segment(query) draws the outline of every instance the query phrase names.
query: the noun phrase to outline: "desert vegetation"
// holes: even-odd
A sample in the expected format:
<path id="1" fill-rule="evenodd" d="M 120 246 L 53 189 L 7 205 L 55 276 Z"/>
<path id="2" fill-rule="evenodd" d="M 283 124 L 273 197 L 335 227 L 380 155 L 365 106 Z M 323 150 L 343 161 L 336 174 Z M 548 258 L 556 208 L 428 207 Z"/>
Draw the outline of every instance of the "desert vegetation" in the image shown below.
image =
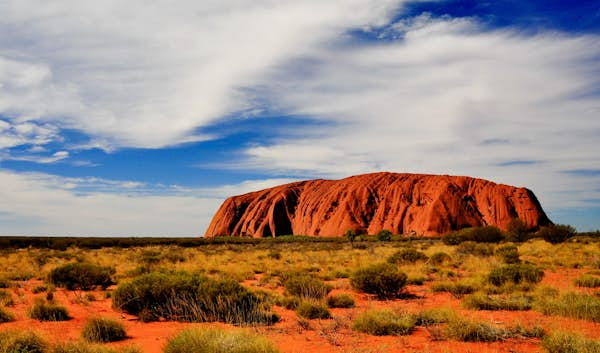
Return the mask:
<path id="1" fill-rule="evenodd" d="M 8 246 L 1 249 L 0 264 L 0 352 L 84 353 L 137 352 L 202 352 L 205 346 L 211 352 L 279 352 L 294 351 L 395 352 L 425 349 L 424 341 L 431 351 L 530 351 L 563 352 L 596 352 L 599 344 L 593 333 L 600 331 L 600 238 L 597 233 L 571 234 L 570 228 L 555 226 L 532 232 L 515 222 L 509 232 L 487 227 L 464 230 L 436 239 L 400 236 L 387 233 L 336 238 L 280 237 L 273 239 L 154 239 L 135 243 L 125 239 L 76 239 L 62 238 L 0 239 Z"/>

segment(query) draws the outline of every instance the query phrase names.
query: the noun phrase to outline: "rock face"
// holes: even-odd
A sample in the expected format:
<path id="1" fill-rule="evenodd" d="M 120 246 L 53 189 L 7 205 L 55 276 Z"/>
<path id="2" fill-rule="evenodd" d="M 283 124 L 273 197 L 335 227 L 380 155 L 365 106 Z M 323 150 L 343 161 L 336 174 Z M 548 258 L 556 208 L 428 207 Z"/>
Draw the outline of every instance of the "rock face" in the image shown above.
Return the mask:
<path id="1" fill-rule="evenodd" d="M 212 220 L 205 234 L 206 237 L 225 236 L 271 237 L 280 235 L 341 236 L 350 228 L 360 233 L 375 234 L 384 228 L 395 234 L 437 235 L 469 226 L 493 225 L 505 230 L 511 219 L 519 218 L 532 228 L 551 223 L 533 193 L 528 189 L 499 184 L 485 180 L 459 176 L 382 173 L 374 173 L 350 177 L 340 180 L 311 180 L 292 183 L 228 198 L 222 205 Z"/>

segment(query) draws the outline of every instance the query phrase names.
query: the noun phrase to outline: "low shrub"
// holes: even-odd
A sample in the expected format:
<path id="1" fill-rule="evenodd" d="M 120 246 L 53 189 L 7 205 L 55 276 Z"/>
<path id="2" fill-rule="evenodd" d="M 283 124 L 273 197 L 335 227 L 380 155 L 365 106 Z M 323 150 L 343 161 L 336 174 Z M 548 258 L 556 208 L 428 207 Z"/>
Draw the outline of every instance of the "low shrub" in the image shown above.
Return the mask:
<path id="1" fill-rule="evenodd" d="M 379 263 L 357 269 L 350 277 L 350 284 L 356 289 L 369 294 L 374 294 L 380 299 L 387 299 L 397 297 L 401 289 L 405 286 L 407 279 L 407 275 L 399 271 L 394 265 L 387 263 Z"/>
<path id="2" fill-rule="evenodd" d="M 444 252 L 436 252 L 429 258 L 429 262 L 434 265 L 438 266 L 451 261 L 452 260 L 451 256 Z"/>
<path id="3" fill-rule="evenodd" d="M 522 242 L 526 241 L 529 237 L 529 233 L 531 229 L 525 222 L 518 218 L 513 218 L 509 223 L 507 227 L 506 237 L 505 240 L 512 242 Z"/>
<path id="4" fill-rule="evenodd" d="M 54 303 L 47 303 L 42 300 L 37 300 L 29 310 L 28 313 L 29 317 L 41 321 L 65 321 L 71 319 L 66 308 L 66 307 L 58 305 Z"/>
<path id="5" fill-rule="evenodd" d="M 384 229 L 381 229 L 376 235 L 377 240 L 382 241 L 390 241 L 392 238 L 392 232 L 388 230 Z"/>
<path id="6" fill-rule="evenodd" d="M 48 278 L 49 282 L 59 287 L 65 287 L 70 290 L 90 290 L 96 287 L 106 288 L 113 283 L 110 276 L 115 273 L 114 268 L 104 267 L 89 263 L 81 262 L 74 262 L 55 268 L 49 273 Z"/>
<path id="7" fill-rule="evenodd" d="M 534 284 L 538 283 L 543 279 L 544 271 L 536 266 L 523 264 L 511 264 L 509 265 L 504 265 L 494 269 L 488 274 L 488 280 L 492 285 L 499 286 L 509 283 L 519 284 L 520 283 L 527 283 Z"/>
<path id="8" fill-rule="evenodd" d="M 47 342 L 38 334 L 36 332 L 27 330 L 28 331 L 4 331 L 0 332 L 0 352 L 5 353 L 43 353 L 47 352 L 48 346 Z"/>
<path id="9" fill-rule="evenodd" d="M 595 288 L 600 287 L 600 277 L 589 275 L 583 275 L 574 280 L 574 284 L 577 286 L 591 288 Z"/>
<path id="10" fill-rule="evenodd" d="M 533 305 L 533 309 L 547 315 L 554 315 L 592 321 L 596 322 L 600 322 L 600 299 L 587 294 L 572 292 L 561 294 L 556 294 L 555 292 L 537 293 Z"/>
<path id="11" fill-rule="evenodd" d="M 14 314 L 5 308 L 1 306 L 0 307 L 0 323 L 4 323 L 14 321 L 15 317 Z"/>
<path id="12" fill-rule="evenodd" d="M 576 229 L 570 225 L 556 224 L 557 225 L 544 226 L 540 228 L 536 234 L 536 236 L 540 237 L 545 240 L 553 244 L 561 243 L 572 237 L 576 235 Z"/>
<path id="13" fill-rule="evenodd" d="M 549 353 L 596 353 L 600 352 L 600 341 L 591 340 L 572 333 L 562 332 L 554 332 L 542 338 L 542 347 Z"/>
<path id="14" fill-rule="evenodd" d="M 521 262 L 519 253 L 518 248 L 514 245 L 503 245 L 496 249 L 495 254 L 503 263 L 510 264 L 517 264 Z"/>
<path id="15" fill-rule="evenodd" d="M 320 279 L 304 275 L 296 275 L 290 277 L 283 282 L 284 286 L 288 294 L 302 298 L 323 299 L 333 288 Z"/>
<path id="16" fill-rule="evenodd" d="M 111 342 L 123 340 L 127 337 L 123 324 L 115 320 L 106 318 L 89 318 L 82 331 L 82 337 L 91 342 Z"/>
<path id="17" fill-rule="evenodd" d="M 471 255 L 481 257 L 485 257 L 493 255 L 494 251 L 494 244 L 477 243 L 472 241 L 468 241 L 461 243 L 457 246 L 455 251 L 459 255 Z"/>
<path id="18" fill-rule="evenodd" d="M 476 293 L 466 297 L 463 301 L 463 304 L 466 308 L 478 310 L 509 310 L 513 311 L 524 310 L 529 310 L 531 307 L 532 298 L 521 295 L 499 296 L 492 296 L 481 293 Z"/>
<path id="19" fill-rule="evenodd" d="M 171 273 L 153 272 L 138 277 L 129 282 L 121 283 L 113 293 L 113 307 L 139 316 L 141 321 L 153 321 L 163 318 L 168 320 L 204 322 L 209 321 L 218 321 L 237 324 L 254 323 L 261 323 L 270 324 L 277 321 L 278 317 L 270 311 L 270 301 L 250 291 L 234 280 L 217 280 L 194 274 L 183 272 Z"/>
<path id="20" fill-rule="evenodd" d="M 398 251 L 391 255 L 386 261 L 393 264 L 410 264 L 415 263 L 419 261 L 426 261 L 429 259 L 427 255 L 413 248 L 407 248 Z"/>
<path id="21" fill-rule="evenodd" d="M 296 310 L 298 316 L 308 319 L 327 319 L 331 317 L 330 313 L 326 305 L 323 303 L 311 300 L 302 301 Z"/>
<path id="22" fill-rule="evenodd" d="M 327 305 L 332 308 L 349 308 L 354 307 L 355 303 L 354 299 L 349 295 L 345 293 L 341 293 L 327 297 Z"/>
<path id="23" fill-rule="evenodd" d="M 227 331 L 216 329 L 188 328 L 184 330 L 168 341 L 163 353 L 277 353 L 279 351 L 267 338 L 238 331 Z"/>
<path id="24" fill-rule="evenodd" d="M 457 316 L 450 319 L 445 330 L 447 336 L 452 339 L 465 342 L 490 342 L 502 340 L 507 337 L 507 332 L 504 330 L 486 322 L 471 320 Z"/>
<path id="25" fill-rule="evenodd" d="M 357 331 L 379 336 L 388 335 L 410 335 L 415 327 L 416 319 L 414 316 L 407 314 L 399 314 L 387 309 L 368 309 L 361 313 L 354 321 L 352 328 Z"/>

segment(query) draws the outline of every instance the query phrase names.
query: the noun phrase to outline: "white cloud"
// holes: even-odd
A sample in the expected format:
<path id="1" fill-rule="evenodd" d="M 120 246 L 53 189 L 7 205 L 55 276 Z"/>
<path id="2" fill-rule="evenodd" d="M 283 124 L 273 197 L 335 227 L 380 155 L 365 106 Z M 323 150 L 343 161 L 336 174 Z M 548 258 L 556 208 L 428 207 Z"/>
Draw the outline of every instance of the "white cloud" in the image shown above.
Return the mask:
<path id="1" fill-rule="evenodd" d="M 140 147 L 156 147 L 209 138 L 195 133 L 197 129 L 230 113 L 252 107 L 240 88 L 260 84 L 267 69 L 293 58 L 311 53 L 317 46 L 334 40 L 347 29 L 385 23 L 401 0 L 389 0 L 377 2 L 363 0 L 301 1 L 179 1 L 175 4 L 167 1 L 148 2 L 139 0 L 123 1 L 110 0 L 93 3 L 87 1 L 69 0 L 58 1 L 11 0 L 0 2 L 0 33 L 9 34 L 0 36 L 0 114 L 20 121 L 35 120 L 84 131 L 106 148 L 127 146 Z"/>
<path id="2" fill-rule="evenodd" d="M 134 196 L 120 193 L 100 192 L 79 193 L 75 189 L 82 186 L 76 181 L 40 174 L 22 174 L 0 171 L 0 197 L 3 201 L 0 206 L 0 219 L 3 225 L 0 235 L 35 235 L 88 236 L 195 236 L 203 234 L 211 217 L 222 200 L 215 198 L 205 198 L 177 195 L 140 195 Z M 126 188 L 132 186 L 127 184 L 120 186 Z"/>
<path id="3" fill-rule="evenodd" d="M 226 197 L 294 181 L 289 179 L 250 180 L 241 183 L 207 188 L 191 189 L 174 186 L 154 185 L 135 181 L 110 180 L 92 177 L 82 178 L 68 178 L 40 173 L 18 173 L 0 170 L 0 197 L 3 201 L 0 205 L 0 221 L 2 225 L 0 235 L 112 236 L 196 236 L 203 235 L 217 209 Z"/>
<path id="4" fill-rule="evenodd" d="M 261 92 L 284 111 L 334 124 L 324 130 L 311 126 L 295 133 L 304 137 L 295 140 L 285 139 L 246 149 L 246 159 L 238 168 L 253 168 L 286 174 L 293 173 L 339 177 L 362 172 L 380 170 L 469 175 L 532 188 L 548 209 L 583 203 L 583 198 L 590 198 L 589 190 L 597 190 L 598 178 L 588 178 L 583 183 L 560 171 L 600 165 L 600 119 L 600 100 L 596 92 L 600 82 L 600 37 L 591 35 L 575 37 L 554 33 L 526 36 L 506 30 L 482 32 L 473 20 L 430 19 L 426 17 L 402 25 L 401 41 L 359 44 L 347 47 L 327 47 L 306 58 L 307 67 L 300 73 L 293 67 L 283 65 L 273 72 L 268 84 Z M 498 163 L 516 161 L 540 161 L 529 165 L 523 163 L 501 168 Z"/>

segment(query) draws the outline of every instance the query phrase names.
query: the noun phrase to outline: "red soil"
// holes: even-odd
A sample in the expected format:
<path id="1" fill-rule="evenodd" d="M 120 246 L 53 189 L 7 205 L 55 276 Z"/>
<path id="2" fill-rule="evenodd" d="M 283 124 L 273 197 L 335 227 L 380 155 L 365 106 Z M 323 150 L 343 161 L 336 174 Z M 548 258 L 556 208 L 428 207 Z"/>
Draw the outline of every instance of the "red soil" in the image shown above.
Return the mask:
<path id="1" fill-rule="evenodd" d="M 469 311 L 461 308 L 460 300 L 446 293 L 432 293 L 424 286 L 409 286 L 408 291 L 418 297 L 416 299 L 385 301 L 376 301 L 366 295 L 348 291 L 336 290 L 332 293 L 347 292 L 355 298 L 356 307 L 351 309 L 332 309 L 333 320 L 310 320 L 307 328 L 303 328 L 294 312 L 278 307 L 274 307 L 281 317 L 281 321 L 271 327 L 244 328 L 265 335 L 275 343 L 283 353 L 368 352 L 495 352 L 543 352 L 538 339 L 514 339 L 491 343 L 467 343 L 450 340 L 434 341 L 426 328 L 419 327 L 409 336 L 392 336 L 378 337 L 356 332 L 351 329 L 352 320 L 366 308 L 389 308 L 414 312 L 428 308 L 452 307 L 467 317 L 477 318 L 509 327 L 519 324 L 528 327 L 539 325 L 549 330 L 557 329 L 576 332 L 593 337 L 600 331 L 600 323 L 546 316 L 534 311 Z M 92 292 L 98 300 L 83 304 L 80 299 L 83 293 L 56 289 L 55 300 L 68 308 L 72 320 L 61 322 L 41 322 L 27 318 L 26 312 L 36 296 L 30 290 L 41 282 L 37 281 L 22 282 L 20 288 L 12 289 L 16 305 L 8 309 L 16 314 L 17 318 L 15 322 L 0 324 L 0 329 L 12 328 L 37 330 L 53 342 L 79 339 L 86 319 L 93 316 L 107 316 L 122 321 L 129 336 L 125 341 L 108 344 L 113 346 L 136 345 L 147 353 L 160 353 L 169 339 L 181 330 L 192 325 L 206 327 L 219 327 L 227 329 L 240 329 L 231 325 L 212 323 L 195 324 L 172 322 L 141 323 L 135 317 L 117 312 L 111 308 L 111 299 L 105 299 L 102 292 Z M 575 290 L 569 283 L 582 272 L 577 270 L 562 270 L 547 273 L 544 284 Z M 244 282 L 248 286 L 257 286 L 257 280 Z"/>

